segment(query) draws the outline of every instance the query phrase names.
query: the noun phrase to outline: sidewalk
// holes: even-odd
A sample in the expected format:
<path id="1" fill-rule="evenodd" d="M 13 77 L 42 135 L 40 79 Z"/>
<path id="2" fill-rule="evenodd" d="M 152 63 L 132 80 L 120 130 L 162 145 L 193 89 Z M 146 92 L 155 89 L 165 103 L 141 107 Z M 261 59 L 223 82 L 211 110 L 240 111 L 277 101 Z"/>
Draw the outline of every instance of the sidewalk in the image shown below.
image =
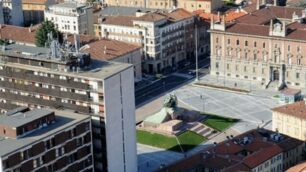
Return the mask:
<path id="1" fill-rule="evenodd" d="M 226 78 L 219 76 L 205 75 L 197 82 L 202 83 L 204 83 L 221 86 L 232 88 L 237 88 L 245 90 L 251 92 L 248 94 L 255 96 L 268 97 L 272 97 L 278 94 L 279 92 L 273 89 L 264 89 L 263 86 L 260 81 L 255 81 L 238 79 Z"/>

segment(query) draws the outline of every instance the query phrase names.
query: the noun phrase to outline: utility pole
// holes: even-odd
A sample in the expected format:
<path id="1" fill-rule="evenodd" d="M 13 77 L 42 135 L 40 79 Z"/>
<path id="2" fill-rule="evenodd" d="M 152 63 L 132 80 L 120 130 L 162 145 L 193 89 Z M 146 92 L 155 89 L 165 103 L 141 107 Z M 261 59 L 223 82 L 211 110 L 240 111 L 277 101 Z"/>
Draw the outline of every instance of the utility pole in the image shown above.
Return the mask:
<path id="1" fill-rule="evenodd" d="M 197 23 L 195 25 L 195 49 L 196 63 L 196 81 L 198 82 L 199 81 L 198 66 L 198 37 L 197 39 L 198 35 L 197 31 L 198 33 Z M 195 21 L 197 22 L 197 20 Z"/>

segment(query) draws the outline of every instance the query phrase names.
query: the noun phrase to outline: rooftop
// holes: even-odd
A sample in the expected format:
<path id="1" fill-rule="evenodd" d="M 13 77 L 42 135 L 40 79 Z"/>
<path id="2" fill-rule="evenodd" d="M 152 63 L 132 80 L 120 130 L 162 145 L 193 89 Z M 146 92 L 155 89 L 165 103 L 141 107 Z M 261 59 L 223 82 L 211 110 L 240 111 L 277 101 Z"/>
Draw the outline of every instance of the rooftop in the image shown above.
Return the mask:
<path id="1" fill-rule="evenodd" d="M 45 109 L 36 109 L 29 111 L 22 113 L 24 112 L 19 112 L 12 114 L 0 115 L 0 125 L 4 125 L 17 128 L 18 127 L 22 126 L 40 118 L 44 116 L 48 115 L 52 113 L 52 111 Z"/>
<path id="2" fill-rule="evenodd" d="M 230 33 L 242 34 L 258 36 L 262 36 L 269 37 L 270 26 L 270 22 L 272 19 L 275 23 L 277 21 L 279 22 L 286 21 L 286 34 L 285 38 L 293 40 L 301 40 L 306 41 L 306 23 L 298 21 L 293 21 L 293 15 L 297 16 L 299 20 L 305 19 L 306 15 L 306 10 L 302 8 L 296 8 L 276 6 L 267 6 L 243 16 L 239 17 L 235 20 L 231 21 L 226 21 L 226 28 L 225 32 Z"/>
<path id="3" fill-rule="evenodd" d="M 71 9 L 75 9 L 79 8 L 86 7 L 86 4 L 79 3 L 75 2 L 63 2 L 65 3 L 61 3 L 50 6 L 49 8 L 62 8 Z"/>
<path id="4" fill-rule="evenodd" d="M 221 170 L 230 172 L 233 171 L 242 170 L 249 171 L 253 168 L 259 165 L 268 160 L 272 157 L 296 147 L 303 144 L 303 142 L 293 138 L 275 133 L 271 131 L 264 129 L 255 129 L 229 139 L 218 144 L 210 148 L 206 149 L 201 152 L 171 165 L 159 171 L 164 172 L 166 171 L 171 172 L 178 171 L 179 168 L 182 171 L 187 171 L 193 169 L 197 167 L 204 167 L 215 170 Z"/>
<path id="5" fill-rule="evenodd" d="M 80 49 L 81 52 L 88 53 L 91 55 L 91 58 L 98 60 L 108 61 L 113 60 L 127 54 L 131 52 L 133 52 L 142 48 L 140 45 L 133 44 L 119 41 L 113 40 L 101 39 L 87 44 Z"/>
<path id="6" fill-rule="evenodd" d="M 298 101 L 300 102 L 291 103 L 293 104 L 288 104 L 278 107 L 272 109 L 272 111 L 278 112 L 281 113 L 288 115 L 297 117 L 298 118 L 306 119 L 306 102 L 304 101 Z"/>
<path id="7" fill-rule="evenodd" d="M 134 7 L 130 7 L 114 6 L 107 6 L 107 7 L 95 13 L 95 15 L 106 16 L 116 16 L 120 15 L 131 16 L 135 16 L 136 12 L 142 12 L 155 11 L 154 9 L 142 8 Z"/>
<path id="8" fill-rule="evenodd" d="M 23 148 L 40 141 L 41 140 L 49 136 L 54 135 L 59 132 L 60 132 L 69 127 L 77 124 L 81 122 L 82 121 L 89 119 L 89 116 L 80 114 L 74 113 L 70 111 L 66 111 L 51 110 L 55 112 L 55 123 L 50 124 L 46 127 L 44 127 L 38 130 L 36 130 L 29 134 L 25 137 L 14 139 L 2 137 L 0 137 L 0 155 L 1 157 L 15 151 L 15 150 Z M 47 109 L 42 109 L 44 110 L 35 111 L 35 113 L 40 112 L 47 111 L 51 111 Z"/>

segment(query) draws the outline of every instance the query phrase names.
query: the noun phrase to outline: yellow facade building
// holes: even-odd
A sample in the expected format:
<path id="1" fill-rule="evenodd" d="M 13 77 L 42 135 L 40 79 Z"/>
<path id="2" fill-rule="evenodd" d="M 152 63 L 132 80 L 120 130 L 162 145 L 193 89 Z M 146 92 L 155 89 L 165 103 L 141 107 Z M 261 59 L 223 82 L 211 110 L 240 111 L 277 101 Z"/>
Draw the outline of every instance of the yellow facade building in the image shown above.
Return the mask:
<path id="1" fill-rule="evenodd" d="M 272 122 L 272 128 L 274 131 L 278 131 L 278 132 L 289 136 L 300 140 L 305 141 L 306 137 L 306 106 L 305 101 L 301 101 L 295 103 L 282 106 L 272 109 L 273 113 Z"/>

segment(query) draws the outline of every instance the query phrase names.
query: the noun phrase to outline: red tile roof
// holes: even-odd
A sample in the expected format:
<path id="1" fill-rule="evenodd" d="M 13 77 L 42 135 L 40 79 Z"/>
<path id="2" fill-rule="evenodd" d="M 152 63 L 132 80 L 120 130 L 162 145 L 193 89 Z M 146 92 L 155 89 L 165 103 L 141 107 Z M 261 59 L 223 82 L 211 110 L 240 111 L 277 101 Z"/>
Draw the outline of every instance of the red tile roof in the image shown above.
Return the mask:
<path id="1" fill-rule="evenodd" d="M 12 40 L 13 41 L 23 43 L 31 44 L 35 44 L 35 35 L 36 31 L 39 26 L 40 25 L 38 25 L 31 27 L 22 27 L 10 25 L 1 25 L 0 30 L 0 39 Z"/>
<path id="2" fill-rule="evenodd" d="M 292 104 L 289 104 L 274 108 L 271 110 L 273 111 L 289 115 L 304 119 L 306 119 L 306 106 L 305 101 L 298 101 L 300 102 L 296 102 Z"/>
<path id="3" fill-rule="evenodd" d="M 211 170 L 224 171 L 228 172 L 237 171 L 249 171 L 253 168 L 272 158 L 273 157 L 297 147 L 303 144 L 303 142 L 293 138 L 287 137 L 289 136 L 281 135 L 281 140 L 275 140 L 271 139 L 275 133 L 271 131 L 263 129 L 258 129 L 256 130 L 252 130 L 237 136 L 229 140 L 224 141 L 216 145 L 204 150 L 200 153 L 193 155 L 193 156 L 173 164 L 159 171 L 162 172 L 166 172 L 187 171 L 192 169 L 201 168 L 207 168 Z"/>
<path id="4" fill-rule="evenodd" d="M 81 50 L 83 52 L 90 53 L 90 54 L 93 59 L 102 60 L 106 61 L 113 60 L 128 53 L 141 49 L 141 46 L 133 44 L 123 42 L 114 40 L 101 39 L 101 40 L 94 41 L 84 46 Z"/>

